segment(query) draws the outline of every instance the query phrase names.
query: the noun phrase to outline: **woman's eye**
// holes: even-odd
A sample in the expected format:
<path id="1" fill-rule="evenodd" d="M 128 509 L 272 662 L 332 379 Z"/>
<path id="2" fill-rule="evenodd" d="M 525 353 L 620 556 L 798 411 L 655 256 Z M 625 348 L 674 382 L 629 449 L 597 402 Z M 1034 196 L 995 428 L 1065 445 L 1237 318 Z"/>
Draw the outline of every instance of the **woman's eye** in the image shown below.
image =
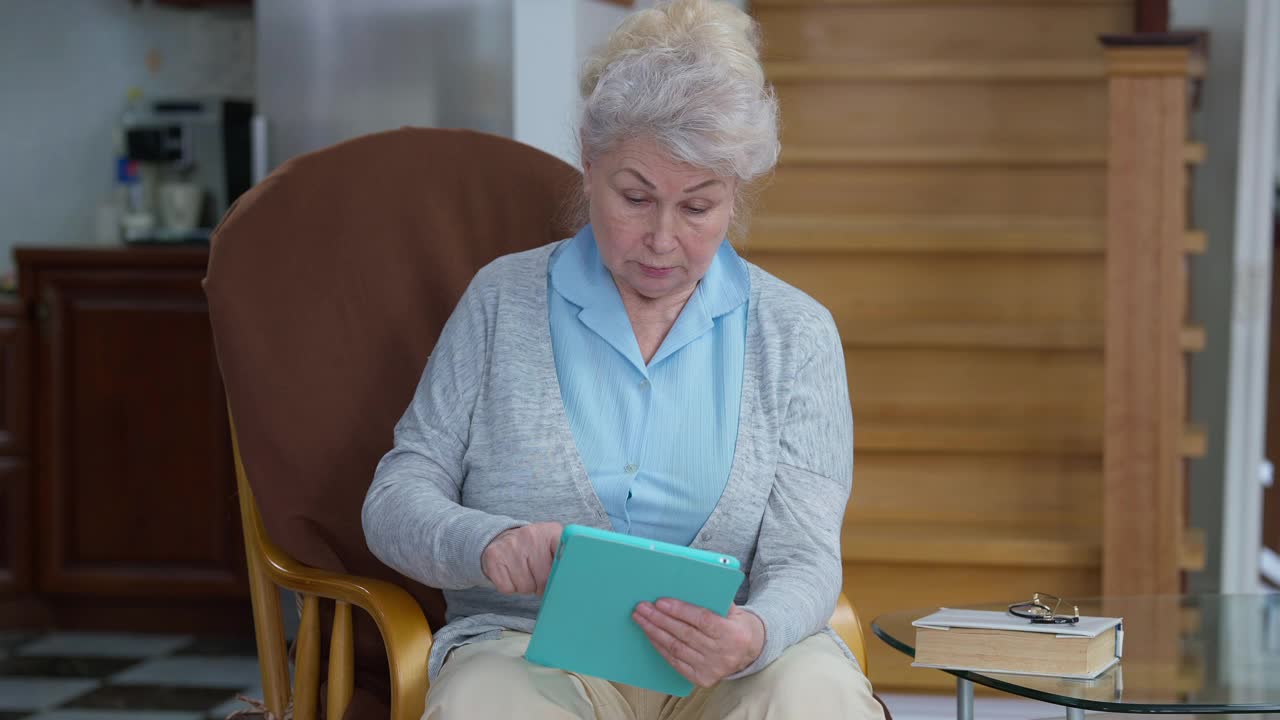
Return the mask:
<path id="1" fill-rule="evenodd" d="M 707 212 L 708 208 L 703 207 L 687 206 L 686 211 L 695 216 L 704 214 Z"/>
<path id="2" fill-rule="evenodd" d="M 624 196 L 629 204 L 637 206 L 642 205 L 646 202 L 646 198 L 642 197 L 632 196 Z"/>

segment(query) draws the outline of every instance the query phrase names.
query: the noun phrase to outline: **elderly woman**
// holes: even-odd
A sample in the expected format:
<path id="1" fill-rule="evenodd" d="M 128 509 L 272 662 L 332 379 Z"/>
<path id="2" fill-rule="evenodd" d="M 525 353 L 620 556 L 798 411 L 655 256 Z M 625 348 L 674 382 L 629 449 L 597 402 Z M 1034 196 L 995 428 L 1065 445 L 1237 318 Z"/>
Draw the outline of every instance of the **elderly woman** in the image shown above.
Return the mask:
<path id="1" fill-rule="evenodd" d="M 370 549 L 392 568 L 446 593 L 449 623 L 434 636 L 426 717 L 724 718 L 773 717 L 880 718 L 881 710 L 856 662 L 827 625 L 841 585 L 839 533 L 852 475 L 852 426 L 841 343 L 829 312 L 809 297 L 739 258 L 726 238 L 731 224 L 742 218 L 745 186 L 770 171 L 778 155 L 776 103 L 763 78 L 753 21 L 732 6 L 708 0 L 681 0 L 630 16 L 585 70 L 580 133 L 584 191 L 590 222 L 573 239 L 496 260 L 477 274 L 446 325 L 411 403 L 395 431 L 395 445 L 379 465 L 362 511 Z M 563 525 L 573 522 L 737 556 L 749 577 L 727 617 L 669 599 L 639 606 L 633 617 L 662 655 L 700 689 L 683 699 L 531 664 L 523 659 Z"/>

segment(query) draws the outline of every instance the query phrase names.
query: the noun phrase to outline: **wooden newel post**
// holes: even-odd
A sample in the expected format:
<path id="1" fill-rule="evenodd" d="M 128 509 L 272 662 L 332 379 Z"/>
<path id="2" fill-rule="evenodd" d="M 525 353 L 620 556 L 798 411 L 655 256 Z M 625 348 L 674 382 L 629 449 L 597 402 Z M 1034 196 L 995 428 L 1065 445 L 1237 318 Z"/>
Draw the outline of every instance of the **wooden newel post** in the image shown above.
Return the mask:
<path id="1" fill-rule="evenodd" d="M 1181 591 L 1180 554 L 1185 528 L 1186 361 L 1182 339 L 1187 303 L 1186 251 L 1189 82 L 1192 37 L 1152 36 L 1104 37 L 1109 87 L 1109 140 L 1106 266 L 1103 572 L 1102 589 L 1108 596 Z"/>

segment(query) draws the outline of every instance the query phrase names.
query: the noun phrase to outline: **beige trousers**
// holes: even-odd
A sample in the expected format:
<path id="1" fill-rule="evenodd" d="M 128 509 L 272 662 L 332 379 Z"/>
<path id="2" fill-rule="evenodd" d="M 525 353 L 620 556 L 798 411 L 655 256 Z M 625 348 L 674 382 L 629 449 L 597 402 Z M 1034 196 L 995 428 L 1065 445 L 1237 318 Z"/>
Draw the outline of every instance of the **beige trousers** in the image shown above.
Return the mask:
<path id="1" fill-rule="evenodd" d="M 709 689 L 696 689 L 687 697 L 681 698 L 532 664 L 523 658 L 530 635 L 507 631 L 500 639 L 473 643 L 454 649 L 428 693 L 424 720 L 493 719 L 497 718 L 627 720 L 773 720 L 793 718 L 821 718 L 825 720 L 883 720 L 883 709 L 873 697 L 869 681 L 828 636 L 819 633 L 790 648 L 764 670 L 744 678 L 724 681 Z"/>

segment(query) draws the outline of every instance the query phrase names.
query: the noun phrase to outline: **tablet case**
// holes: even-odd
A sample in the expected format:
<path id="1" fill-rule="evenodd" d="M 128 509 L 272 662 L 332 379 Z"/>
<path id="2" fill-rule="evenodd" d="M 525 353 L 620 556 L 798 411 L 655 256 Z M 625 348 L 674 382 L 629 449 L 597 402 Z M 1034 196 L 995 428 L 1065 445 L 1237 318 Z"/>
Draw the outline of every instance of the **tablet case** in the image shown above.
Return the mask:
<path id="1" fill-rule="evenodd" d="M 666 662 L 631 616 L 636 606 L 643 601 L 653 602 L 664 597 L 676 598 L 726 616 L 744 576 L 735 557 L 583 526 L 571 525 L 564 529 L 526 656 L 532 662 L 681 697 L 690 694 L 694 686 Z"/>

